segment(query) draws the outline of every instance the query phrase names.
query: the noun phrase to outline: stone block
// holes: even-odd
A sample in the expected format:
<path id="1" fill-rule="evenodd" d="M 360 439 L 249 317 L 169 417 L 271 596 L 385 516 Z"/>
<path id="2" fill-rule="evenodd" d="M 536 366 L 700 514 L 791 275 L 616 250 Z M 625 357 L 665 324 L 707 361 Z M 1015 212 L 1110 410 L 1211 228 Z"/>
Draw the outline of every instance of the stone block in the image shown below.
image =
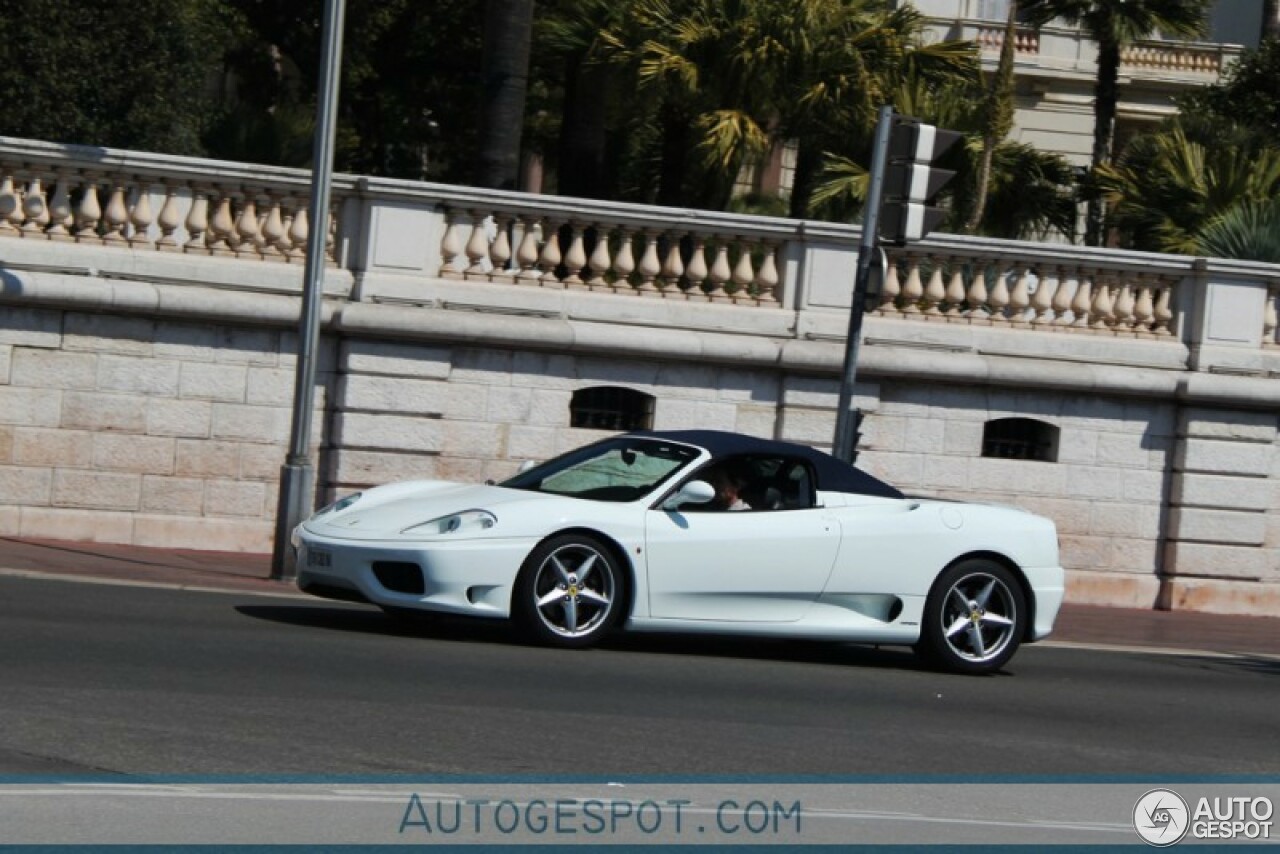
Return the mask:
<path id="1" fill-rule="evenodd" d="M 236 478 L 239 471 L 240 447 L 238 443 L 201 440 L 176 439 L 174 475 L 203 478 L 213 477 Z"/>
<path id="2" fill-rule="evenodd" d="M 1067 470 L 1065 494 L 1070 497 L 1085 498 L 1099 500 L 1117 500 L 1123 497 L 1123 470 L 1093 466 L 1069 466 Z"/>
<path id="3" fill-rule="evenodd" d="M 37 389 L 0 386 L 0 423 L 15 425 L 50 426 L 58 426 L 62 405 L 62 392 Z"/>
<path id="4" fill-rule="evenodd" d="M 175 462 L 175 442 L 174 438 L 101 433 L 94 437 L 93 465 L 95 469 L 165 475 L 173 473 Z"/>
<path id="5" fill-rule="evenodd" d="M 73 353 L 54 350 L 26 348 L 17 348 L 14 352 L 9 377 L 13 386 L 47 389 L 71 389 L 92 390 L 97 387 L 98 356 L 90 353 Z"/>
<path id="6" fill-rule="evenodd" d="M 333 444 L 340 447 L 409 452 L 436 452 L 441 448 L 443 428 L 441 420 L 395 415 L 352 413 L 336 413 L 333 418 Z"/>
<path id="7" fill-rule="evenodd" d="M 141 508 L 142 512 L 150 512 L 198 516 L 202 512 L 204 504 L 204 481 L 200 479 L 146 475 L 142 481 Z"/>
<path id="8" fill-rule="evenodd" d="M 1112 557 L 1112 569 L 1123 572 L 1154 575 L 1159 567 L 1159 561 L 1164 547 L 1159 540 L 1134 538 L 1118 538 L 1113 542 Z"/>
<path id="9" fill-rule="evenodd" d="M 22 510 L 32 508 L 21 508 L 17 506 L 0 504 L 0 536 L 9 537 L 15 537 L 20 536 L 21 529 L 20 524 Z"/>
<path id="10" fill-rule="evenodd" d="M 1112 568 L 1114 541 L 1111 537 L 1101 537 L 1060 534 L 1059 541 L 1062 564 L 1065 568 L 1079 570 L 1100 570 Z"/>
<path id="11" fill-rule="evenodd" d="M 510 425 L 507 435 L 507 459 L 522 462 L 528 460 L 542 461 L 551 458 L 559 452 L 557 444 L 559 432 L 558 428 L 526 425 Z"/>
<path id="12" fill-rule="evenodd" d="M 244 444 L 239 447 L 240 469 L 240 479 L 272 481 L 279 479 L 288 449 L 280 445 L 254 444 Z"/>
<path id="13" fill-rule="evenodd" d="M 62 342 L 62 312 L 56 310 L 34 309 L 6 306 L 0 314 L 0 344 L 56 349 L 60 347 Z"/>
<path id="14" fill-rule="evenodd" d="M 1181 610 L 1232 615 L 1274 618 L 1280 611 L 1280 583 L 1269 581 L 1249 583 L 1193 578 L 1175 578 L 1168 582 L 1164 604 L 1171 610 Z"/>
<path id="15" fill-rule="evenodd" d="M 969 460 L 965 458 L 941 456 L 926 454 L 924 457 L 923 484 L 926 489 L 931 490 L 949 489 L 964 490 L 969 486 Z"/>
<path id="16" fill-rule="evenodd" d="M 263 443 L 283 443 L 289 440 L 292 414 L 289 408 L 245 405 L 215 402 L 212 407 L 211 438 Z M 313 423 L 313 429 L 319 430 L 323 419 L 316 419 Z"/>
<path id="17" fill-rule="evenodd" d="M 1104 433 L 1097 436 L 1097 451 L 1096 464 L 1104 466 L 1147 469 L 1149 460 L 1148 439 L 1141 433 Z"/>
<path id="18" fill-rule="evenodd" d="M 46 467 L 0 466 L 0 504 L 42 505 L 48 504 L 51 498 L 52 471 Z"/>
<path id="19" fill-rule="evenodd" d="M 179 365 L 178 361 L 126 356 L 104 355 L 98 359 L 98 390 L 109 392 L 122 392 L 167 397 L 177 397 L 179 386 Z"/>
<path id="20" fill-rule="evenodd" d="M 782 398 L 781 402 L 788 407 L 824 408 L 833 410 L 837 407 L 841 384 L 838 379 L 827 379 L 812 377 L 784 376 L 783 381 Z M 863 391 L 864 385 L 859 383 L 855 385 L 855 392 Z M 877 395 L 879 390 L 877 385 L 875 390 Z"/>
<path id="21" fill-rule="evenodd" d="M 155 321 L 144 317 L 95 313 L 67 312 L 64 321 L 63 348 L 70 351 L 88 351 L 96 353 L 110 353 L 148 357 L 153 354 L 153 343 L 155 336 Z"/>
<path id="22" fill-rule="evenodd" d="M 63 393 L 61 404 L 61 426 L 68 429 L 144 433 L 146 429 L 148 399 L 142 396 L 93 392 L 68 391 Z"/>
<path id="23" fill-rule="evenodd" d="M 11 370 L 13 345 L 4 344 L 0 346 L 0 385 L 6 385 L 11 383 Z"/>
<path id="24" fill-rule="evenodd" d="M 709 391 L 720 388 L 720 372 L 718 368 L 703 364 L 678 362 L 660 364 L 655 384 L 657 397 L 668 399 L 690 398 L 695 399 L 705 399 Z"/>
<path id="25" fill-rule="evenodd" d="M 995 497 L 1012 494 L 1033 494 L 1062 495 L 1069 470 L 1059 464 L 1026 460 L 1016 460 L 992 458 L 979 458 L 971 461 L 969 489 Z"/>
<path id="26" fill-rule="evenodd" d="M 747 404 L 776 406 L 781 396 L 780 377 L 775 372 L 738 370 L 730 368 L 725 368 L 720 371 L 716 387 L 718 399 L 725 401 L 731 401 L 740 405 Z"/>
<path id="27" fill-rule="evenodd" d="M 660 399 L 656 402 L 654 414 L 654 428 L 659 430 L 678 429 L 698 429 L 733 430 L 737 419 L 737 407 L 731 403 L 725 403 L 687 399 Z M 557 423 L 550 419 L 556 409 L 550 406 L 539 408 L 539 400 L 535 397 L 534 410 L 530 420 L 534 423 Z M 569 414 L 567 398 L 563 405 L 563 423 L 568 423 Z"/>
<path id="28" fill-rule="evenodd" d="M 596 357 L 583 357 L 578 360 L 577 369 L 578 382 L 572 387 L 584 387 L 590 385 L 620 385 L 632 387 L 649 388 L 656 385 L 661 367 L 656 361 L 641 361 L 625 359 L 604 359 Z"/>
<path id="29" fill-rule="evenodd" d="M 1262 546 L 1266 532 L 1266 517 L 1264 513 L 1255 512 L 1177 507 L 1170 512 L 1170 535 L 1171 539 L 1233 545 Z"/>
<path id="30" fill-rule="evenodd" d="M 274 367 L 280 365 L 281 337 L 280 333 L 272 330 L 219 327 L 217 331 L 217 346 L 215 350 L 215 361 L 226 364 L 257 365 Z"/>
<path id="31" fill-rule="evenodd" d="M 357 339 L 343 342 L 339 353 L 339 362 L 349 373 L 380 374 L 396 377 L 413 377 L 431 379 L 449 379 L 452 363 L 452 351 L 446 348 L 391 342 Z"/>
<path id="32" fill-rule="evenodd" d="M 193 438 L 205 438 L 210 435 L 212 423 L 212 405 L 210 401 L 160 398 L 152 398 L 147 401 L 146 410 L 146 431 L 148 435 Z"/>
<path id="33" fill-rule="evenodd" d="M 192 543 L 200 543 L 201 548 L 210 550 L 255 553 L 271 553 L 274 539 L 274 525 L 272 521 L 241 518 L 226 518 L 208 517 L 194 518 L 164 515 L 138 514 L 134 520 L 134 545 L 161 548 L 190 548 Z"/>
<path id="34" fill-rule="evenodd" d="M 17 428 L 10 425 L 4 425 L 0 424 L 0 463 L 8 463 L 13 461 L 14 445 L 14 435 Z"/>
<path id="35" fill-rule="evenodd" d="M 861 426 L 862 440 L 859 446 L 863 449 L 880 451 L 899 452 L 907 451 L 907 441 L 908 425 L 913 420 L 905 417 L 878 413 L 864 416 Z M 824 421 L 827 430 L 826 435 L 822 438 L 829 442 L 834 440 L 835 411 L 832 411 Z"/>
<path id="36" fill-rule="evenodd" d="M 829 445 L 833 439 L 836 420 L 836 414 L 834 410 L 804 408 L 789 406 L 782 411 L 780 419 L 780 439 L 805 444 L 823 443 Z M 883 417 L 877 414 L 876 419 Z"/>
<path id="37" fill-rule="evenodd" d="M 55 472 L 52 493 L 52 502 L 55 506 L 122 510 L 136 510 L 140 504 L 141 486 L 141 475 L 135 474 L 59 470 Z"/>
<path id="38" fill-rule="evenodd" d="M 1061 427 L 1059 434 L 1058 455 L 1057 459 L 1060 463 L 1069 464 L 1095 465 L 1098 460 L 1098 447 L 1100 434 L 1091 430 L 1077 428 L 1069 419 Z"/>
<path id="39" fill-rule="evenodd" d="M 1124 500 L 1150 504 L 1158 504 L 1163 501 L 1165 488 L 1166 474 L 1163 470 L 1149 470 L 1145 471 L 1127 470 L 1121 474 L 1121 496 Z"/>
<path id="40" fill-rule="evenodd" d="M 1268 551 L 1257 547 L 1171 541 L 1166 544 L 1164 570 L 1169 575 L 1227 579 L 1259 579 L 1267 576 L 1269 558 Z"/>
<path id="41" fill-rule="evenodd" d="M 917 418 L 928 418 L 931 413 L 931 395 L 929 386 L 910 386 L 903 384 L 896 384 L 882 389 L 879 411 L 887 415 L 896 415 Z"/>
<path id="42" fill-rule="evenodd" d="M 758 436 L 764 438 L 773 438 L 778 425 L 778 416 L 776 408 L 771 405 L 756 405 L 738 404 L 734 430 L 749 435 Z"/>
<path id="43" fill-rule="evenodd" d="M 1233 474 L 1249 476 L 1265 476 L 1270 469 L 1274 450 L 1272 445 L 1258 443 L 1208 439 L 1187 439 L 1180 443 L 1175 454 L 1174 466 L 1177 471 L 1216 474 Z"/>
<path id="44" fill-rule="evenodd" d="M 272 368 L 255 366 L 248 368 L 246 390 L 246 403 L 284 406 L 292 406 L 296 375 L 295 370 L 288 368 Z"/>
<path id="45" fill-rule="evenodd" d="M 18 465 L 55 468 L 89 468 L 92 464 L 95 433 L 85 431 L 77 431 L 46 428 L 19 427 L 12 430 L 12 459 Z"/>
<path id="46" fill-rule="evenodd" d="M 1097 501 L 1092 503 L 1092 513 L 1089 533 L 1095 536 L 1130 537 L 1155 540 L 1160 536 L 1160 506 L 1126 502 L 1114 503 Z"/>
<path id="47" fill-rule="evenodd" d="M 484 472 L 490 461 L 471 458 L 441 457 L 437 458 L 437 479 L 468 484 L 482 483 L 485 476 Z"/>
<path id="48" fill-rule="evenodd" d="M 873 451 L 861 452 L 858 458 L 858 466 L 872 475 L 900 488 L 916 488 L 927 484 L 924 479 L 924 455 Z"/>
<path id="49" fill-rule="evenodd" d="M 177 360 L 181 362 L 211 362 L 215 360 L 218 346 L 218 331 L 216 327 L 211 326 L 161 321 L 156 326 L 153 353 L 157 358 Z"/>
<path id="50" fill-rule="evenodd" d="M 1012 501 L 1016 506 L 1054 521 L 1059 534 L 1072 535 L 1086 535 L 1090 533 L 1093 509 L 1092 501 L 1080 500 L 1041 496 L 1018 496 Z"/>
<path id="51" fill-rule="evenodd" d="M 20 527 L 17 535 L 24 537 L 53 539 L 66 541 L 123 544 L 131 544 L 133 533 L 133 513 L 111 511 L 44 507 L 24 507 L 20 515 Z"/>
<path id="52" fill-rule="evenodd" d="M 505 424 L 515 424 L 527 422 L 531 416 L 533 392 L 531 388 L 511 387 L 486 387 L 488 391 L 485 418 L 489 422 Z M 564 391 L 548 390 L 554 394 L 561 395 Z"/>
<path id="53" fill-rule="evenodd" d="M 577 361 L 573 356 L 520 351 L 513 354 L 512 373 L 512 384 L 524 388 L 550 388 L 563 390 L 576 388 L 580 383 L 578 376 Z"/>
<path id="54" fill-rule="evenodd" d="M 1251 511 L 1280 510 L 1273 506 L 1273 483 L 1266 479 L 1178 472 L 1172 475 L 1171 504 L 1193 507 Z"/>
<path id="55" fill-rule="evenodd" d="M 942 450 L 943 454 L 967 457 L 980 457 L 982 452 L 984 430 L 983 423 L 970 421 L 949 420 L 945 422 Z"/>
<path id="56" fill-rule="evenodd" d="M 435 478 L 437 456 L 379 451 L 341 450 L 334 451 L 331 460 L 333 482 L 346 485 L 376 485 L 398 481 Z"/>
<path id="57" fill-rule="evenodd" d="M 455 352 L 452 370 L 449 375 L 449 379 L 470 383 L 492 385 L 511 385 L 513 362 L 513 353 L 507 350 L 464 348 Z"/>
<path id="58" fill-rule="evenodd" d="M 205 483 L 204 498 L 204 512 L 206 516 L 227 516 L 264 517 L 265 507 L 266 488 L 263 482 L 243 481 L 211 480 Z"/>
<path id="59" fill-rule="evenodd" d="M 358 374 L 340 376 L 338 383 L 338 392 L 341 409 L 348 411 L 402 413 L 436 417 L 442 413 L 448 392 L 448 385 L 437 381 Z"/>
<path id="60" fill-rule="evenodd" d="M 571 422 L 570 406 L 573 394 L 566 390 L 544 389 L 535 389 L 531 395 L 528 421 L 532 424 L 538 424 L 567 427 Z M 719 425 L 732 425 L 733 406 L 725 404 L 721 406 Z M 663 402 L 659 402 L 657 409 L 661 410 Z M 673 402 L 677 407 L 684 402 Z M 655 411 L 655 427 L 658 416 Z"/>
<path id="61" fill-rule="evenodd" d="M 1119 608 L 1154 609 L 1158 604 L 1161 590 L 1161 581 L 1153 575 L 1145 575 L 1138 573 L 1117 573 L 1089 570 L 1068 570 L 1066 574 L 1066 601 L 1073 604 L 1109 606 Z M 1122 612 L 1117 614 L 1117 618 L 1122 618 Z"/>
<path id="62" fill-rule="evenodd" d="M 946 422 L 938 419 L 907 418 L 904 433 L 904 451 L 914 453 L 939 454 L 944 444 Z"/>
<path id="63" fill-rule="evenodd" d="M 247 396 L 248 367 L 244 365 L 186 362 L 181 364 L 179 395 L 185 399 L 204 399 L 225 402 L 237 403 L 244 402 Z"/>
<path id="64" fill-rule="evenodd" d="M 441 434 L 441 455 L 453 458 L 481 458 L 493 459 L 502 456 L 505 433 L 505 425 L 480 422 L 443 422 Z"/>
<path id="65" fill-rule="evenodd" d="M 1179 414 L 1179 436 L 1270 443 L 1275 441 L 1280 418 L 1275 412 L 1213 410 L 1201 408 L 1187 408 Z"/>

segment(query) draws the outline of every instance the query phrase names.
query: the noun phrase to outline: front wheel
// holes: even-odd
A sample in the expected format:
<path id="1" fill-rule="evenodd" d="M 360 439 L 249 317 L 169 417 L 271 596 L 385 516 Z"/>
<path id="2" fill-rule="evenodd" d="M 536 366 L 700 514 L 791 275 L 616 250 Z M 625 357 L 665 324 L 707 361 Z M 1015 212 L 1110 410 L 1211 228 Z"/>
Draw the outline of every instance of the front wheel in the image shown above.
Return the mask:
<path id="1" fill-rule="evenodd" d="M 587 647 L 597 642 L 617 621 L 623 601 L 626 581 L 622 568 L 606 546 L 594 537 L 584 534 L 569 534 L 555 537 L 541 544 L 532 552 L 522 568 L 514 591 L 513 614 L 534 640 L 547 645 L 570 648 Z"/>
<path id="2" fill-rule="evenodd" d="M 1027 609 L 1021 588 L 1012 572 L 1003 565 L 983 558 L 963 561 L 948 569 L 935 581 L 925 608 L 922 636 L 917 651 L 945 669 L 965 673 L 984 673 L 998 670 L 1014 655 L 1026 630 Z"/>

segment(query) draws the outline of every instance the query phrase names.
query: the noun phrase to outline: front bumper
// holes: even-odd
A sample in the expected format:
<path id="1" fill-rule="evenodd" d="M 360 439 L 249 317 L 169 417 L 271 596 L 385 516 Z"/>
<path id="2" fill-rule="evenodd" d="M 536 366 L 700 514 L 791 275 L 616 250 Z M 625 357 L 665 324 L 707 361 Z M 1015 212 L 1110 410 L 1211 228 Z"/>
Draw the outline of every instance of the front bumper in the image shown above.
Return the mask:
<path id="1" fill-rule="evenodd" d="M 509 616 L 513 588 L 523 561 L 534 546 L 534 541 L 510 539 L 462 539 L 445 542 L 422 542 L 355 541 L 326 537 L 303 526 L 294 531 L 293 542 L 297 551 L 297 585 L 300 590 L 328 598 L 364 600 L 376 605 L 433 612 L 502 618 Z"/>

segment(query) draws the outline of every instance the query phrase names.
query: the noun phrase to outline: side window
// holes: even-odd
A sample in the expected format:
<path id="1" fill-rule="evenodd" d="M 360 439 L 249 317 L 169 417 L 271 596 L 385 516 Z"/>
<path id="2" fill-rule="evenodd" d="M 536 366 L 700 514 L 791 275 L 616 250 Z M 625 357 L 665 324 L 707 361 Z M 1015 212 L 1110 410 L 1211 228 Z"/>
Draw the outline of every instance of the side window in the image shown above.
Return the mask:
<path id="1" fill-rule="evenodd" d="M 803 461 L 771 456 L 747 456 L 718 461 L 706 466 L 695 474 L 692 479 L 705 480 L 716 489 L 716 497 L 710 504 L 686 507 L 686 511 L 709 512 L 734 511 L 775 511 L 813 508 L 815 495 L 812 473 Z"/>

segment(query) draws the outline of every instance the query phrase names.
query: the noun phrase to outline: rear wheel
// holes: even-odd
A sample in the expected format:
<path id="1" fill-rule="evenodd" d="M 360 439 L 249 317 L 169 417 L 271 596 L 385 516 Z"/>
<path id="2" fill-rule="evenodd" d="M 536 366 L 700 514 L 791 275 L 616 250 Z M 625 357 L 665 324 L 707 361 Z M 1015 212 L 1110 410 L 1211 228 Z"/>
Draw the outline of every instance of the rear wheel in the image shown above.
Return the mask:
<path id="1" fill-rule="evenodd" d="M 547 540 L 532 552 L 522 568 L 514 591 L 513 614 L 535 641 L 548 645 L 571 648 L 587 647 L 597 642 L 617 621 L 623 601 L 626 581 L 622 568 L 606 546 L 596 538 L 585 534 L 566 534 Z"/>
<path id="2" fill-rule="evenodd" d="M 1025 633 L 1027 612 L 1022 590 L 1012 572 L 1001 564 L 985 559 L 964 560 L 948 569 L 936 580 L 926 605 L 921 639 L 916 651 L 943 668 L 962 673 L 984 673 L 998 670 L 1014 655 Z"/>

